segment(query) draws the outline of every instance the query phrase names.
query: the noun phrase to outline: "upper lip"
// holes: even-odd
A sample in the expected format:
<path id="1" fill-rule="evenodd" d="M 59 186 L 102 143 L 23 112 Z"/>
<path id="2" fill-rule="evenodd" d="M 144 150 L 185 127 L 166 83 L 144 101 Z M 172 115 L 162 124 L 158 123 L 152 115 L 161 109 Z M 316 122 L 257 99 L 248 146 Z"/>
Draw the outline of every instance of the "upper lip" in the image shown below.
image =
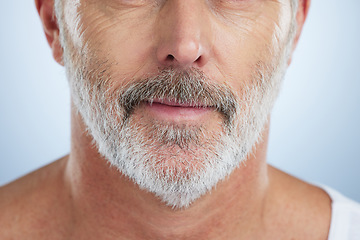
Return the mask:
<path id="1" fill-rule="evenodd" d="M 200 107 L 204 108 L 207 107 L 211 107 L 206 105 L 205 104 L 193 102 L 180 102 L 175 100 L 167 99 L 151 99 L 152 100 L 147 100 L 147 102 L 151 103 L 149 104 L 156 103 L 162 104 L 175 107 Z"/>

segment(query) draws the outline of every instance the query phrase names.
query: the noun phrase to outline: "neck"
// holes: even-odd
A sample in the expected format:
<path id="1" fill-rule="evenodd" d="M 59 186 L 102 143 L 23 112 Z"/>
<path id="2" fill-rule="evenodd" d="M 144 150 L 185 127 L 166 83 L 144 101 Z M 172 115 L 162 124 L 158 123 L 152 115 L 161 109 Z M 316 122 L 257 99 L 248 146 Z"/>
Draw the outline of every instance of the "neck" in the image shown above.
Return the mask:
<path id="1" fill-rule="evenodd" d="M 213 190 L 193 203 L 189 208 L 178 210 L 170 209 L 151 193 L 143 190 L 108 164 L 106 160 L 99 154 L 96 148 L 92 143 L 92 139 L 85 131 L 85 127 L 79 115 L 72 112 L 72 149 L 67 165 L 66 174 L 71 190 L 74 222 L 78 225 L 74 227 L 80 234 L 81 230 L 92 237 L 97 236 L 108 239 L 118 239 L 120 235 L 126 239 L 188 239 L 192 237 L 198 239 L 227 239 L 241 236 L 246 237 L 260 231 L 253 226 L 261 227 L 268 187 L 266 156 L 267 135 L 268 129 L 264 131 L 262 141 L 256 146 L 256 150 L 248 158 L 245 163 L 238 168 L 227 178 L 219 183 Z"/>

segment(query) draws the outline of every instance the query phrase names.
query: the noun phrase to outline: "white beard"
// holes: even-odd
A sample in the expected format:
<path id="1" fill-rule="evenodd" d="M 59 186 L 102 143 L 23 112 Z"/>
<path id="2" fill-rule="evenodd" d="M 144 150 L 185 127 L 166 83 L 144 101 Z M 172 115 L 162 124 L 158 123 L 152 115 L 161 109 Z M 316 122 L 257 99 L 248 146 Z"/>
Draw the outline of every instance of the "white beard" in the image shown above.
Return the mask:
<path id="1" fill-rule="evenodd" d="M 140 188 L 153 193 L 169 206 L 176 208 L 187 207 L 198 198 L 208 192 L 221 180 L 227 176 L 245 160 L 260 137 L 278 91 L 280 79 L 271 79 L 274 86 L 264 92 L 259 89 L 252 89 L 241 99 L 248 99 L 243 102 L 241 113 L 238 107 L 231 128 L 223 127 L 221 132 L 210 132 L 197 126 L 176 126 L 155 121 L 153 127 L 134 120 L 131 114 L 127 121 L 123 121 L 124 111 L 118 103 L 119 97 L 109 96 L 106 91 L 97 92 L 97 87 L 91 87 L 87 81 L 78 76 L 74 77 L 69 70 L 69 79 L 77 79 L 70 81 L 73 100 L 98 148 L 99 152 L 115 167 L 123 174 L 138 184 Z M 181 142 L 186 142 L 182 147 Z"/>
<path id="2" fill-rule="evenodd" d="M 119 100 L 122 99 L 121 94 L 129 88 L 134 87 L 131 83 L 114 91 L 110 89 L 111 78 L 95 69 L 88 69 L 84 59 L 73 59 L 65 36 L 62 36 L 62 44 L 64 48 L 64 60 L 70 85 L 73 102 L 81 115 L 100 153 L 115 167 L 124 175 L 128 177 L 143 189 L 153 193 L 169 206 L 175 208 L 186 208 L 197 199 L 208 192 L 220 181 L 231 174 L 235 168 L 240 166 L 250 153 L 252 149 L 261 138 L 261 133 L 266 123 L 279 90 L 287 65 L 288 54 L 291 47 L 291 43 L 270 63 L 254 66 L 254 73 L 250 81 L 253 85 L 243 87 L 241 96 L 236 99 L 237 105 L 227 127 L 223 122 L 219 121 L 221 131 L 211 133 L 207 128 L 196 126 L 182 126 L 156 121 L 151 125 L 143 123 L 139 120 L 134 119 L 133 114 L 126 116 L 126 112 Z M 100 61 L 96 59 L 95 63 Z"/>

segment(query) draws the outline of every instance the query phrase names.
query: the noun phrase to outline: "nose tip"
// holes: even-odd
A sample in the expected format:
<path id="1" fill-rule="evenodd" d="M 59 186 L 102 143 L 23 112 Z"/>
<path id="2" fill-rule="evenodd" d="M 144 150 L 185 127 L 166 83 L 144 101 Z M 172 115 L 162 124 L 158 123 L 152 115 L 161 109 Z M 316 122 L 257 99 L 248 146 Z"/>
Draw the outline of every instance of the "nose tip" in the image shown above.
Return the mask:
<path id="1" fill-rule="evenodd" d="M 208 60 L 210 43 L 209 40 L 211 32 L 208 22 L 209 20 L 204 7 L 206 7 L 202 1 L 194 0 L 182 1 L 184 0 L 174 0 L 172 1 L 167 1 L 163 7 L 160 15 L 161 19 L 159 23 L 157 35 L 159 37 L 157 43 L 156 56 L 160 65 L 165 66 L 194 67 L 201 67 L 205 65 Z"/>
<path id="2" fill-rule="evenodd" d="M 158 50 L 158 60 L 162 65 L 169 66 L 169 65 L 174 66 L 192 66 L 196 65 L 196 66 L 200 67 L 204 65 L 204 58 L 206 54 L 204 50 L 199 41 L 195 40 L 185 39 L 180 39 L 178 40 L 172 41 L 168 43 L 163 44 Z"/>

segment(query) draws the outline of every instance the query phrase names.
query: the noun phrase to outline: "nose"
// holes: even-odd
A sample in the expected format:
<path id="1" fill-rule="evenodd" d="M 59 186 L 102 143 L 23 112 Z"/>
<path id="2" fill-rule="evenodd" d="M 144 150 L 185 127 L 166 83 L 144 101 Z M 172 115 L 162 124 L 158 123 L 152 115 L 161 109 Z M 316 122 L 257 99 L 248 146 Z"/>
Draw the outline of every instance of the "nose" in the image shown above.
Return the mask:
<path id="1" fill-rule="evenodd" d="M 156 55 L 158 62 L 161 66 L 192 67 L 203 67 L 209 60 L 210 49 L 209 44 L 210 26 L 206 14 L 205 1 L 193 0 L 171 0 L 166 2 L 160 12 L 158 20 L 158 27 L 159 34 L 158 45 L 156 51 Z"/>

